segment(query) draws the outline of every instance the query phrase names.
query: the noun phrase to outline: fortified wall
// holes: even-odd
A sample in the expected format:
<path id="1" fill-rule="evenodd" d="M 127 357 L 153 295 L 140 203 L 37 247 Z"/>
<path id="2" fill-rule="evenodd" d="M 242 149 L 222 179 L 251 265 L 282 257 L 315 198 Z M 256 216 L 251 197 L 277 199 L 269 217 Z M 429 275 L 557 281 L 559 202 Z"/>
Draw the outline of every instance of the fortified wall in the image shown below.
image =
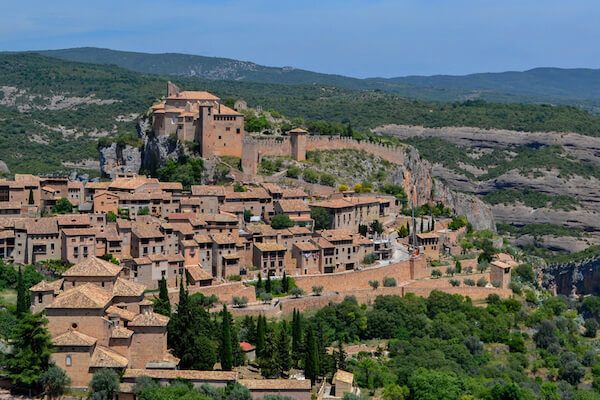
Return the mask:
<path id="1" fill-rule="evenodd" d="M 245 174 L 250 175 L 256 175 L 261 158 L 265 156 L 288 156 L 298 161 L 302 161 L 306 159 L 306 152 L 314 150 L 329 150 L 350 149 L 361 150 L 395 164 L 401 165 L 405 163 L 405 154 L 402 147 L 375 144 L 370 142 L 356 140 L 348 137 L 318 136 L 309 136 L 308 132 L 298 129 L 289 132 L 289 137 L 264 139 L 250 138 L 245 138 L 243 146 L 242 167 Z"/>

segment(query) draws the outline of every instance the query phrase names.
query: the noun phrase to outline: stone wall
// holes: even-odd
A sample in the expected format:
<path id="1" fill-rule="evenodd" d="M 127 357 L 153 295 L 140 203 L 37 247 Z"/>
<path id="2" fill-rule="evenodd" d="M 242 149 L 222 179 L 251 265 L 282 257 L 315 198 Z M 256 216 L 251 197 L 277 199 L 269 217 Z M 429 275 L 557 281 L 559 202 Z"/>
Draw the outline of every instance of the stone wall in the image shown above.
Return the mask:
<path id="1" fill-rule="evenodd" d="M 232 282 L 217 285 L 205 286 L 188 286 L 188 291 L 190 295 L 196 293 L 201 293 L 206 296 L 216 295 L 222 303 L 232 303 L 234 297 L 246 297 L 249 302 L 256 302 L 255 289 L 253 286 L 246 285 L 241 282 Z M 179 290 L 177 289 L 168 292 L 169 293 L 171 304 L 177 304 L 179 297 Z"/>

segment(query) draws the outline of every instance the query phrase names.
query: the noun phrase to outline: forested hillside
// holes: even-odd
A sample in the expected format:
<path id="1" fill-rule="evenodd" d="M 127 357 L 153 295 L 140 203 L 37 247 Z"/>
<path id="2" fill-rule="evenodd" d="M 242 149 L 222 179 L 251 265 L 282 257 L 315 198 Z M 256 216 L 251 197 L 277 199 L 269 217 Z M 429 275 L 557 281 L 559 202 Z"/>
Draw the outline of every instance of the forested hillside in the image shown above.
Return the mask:
<path id="1" fill-rule="evenodd" d="M 81 168 L 71 163 L 96 159 L 95 147 L 97 138 L 135 131 L 135 117 L 145 112 L 152 103 L 164 95 L 167 77 L 141 74 L 117 67 L 85 64 L 59 60 L 34 54 L 2 54 L 0 60 L 0 140 L 8 145 L 0 147 L 0 160 L 6 162 L 12 172 L 47 173 Z M 347 124 L 359 130 L 392 123 L 435 127 L 448 126 L 469 126 L 534 131 L 573 131 L 588 135 L 600 135 L 600 118 L 573 107 L 513 104 L 494 104 L 477 101 L 458 103 L 428 103 L 411 100 L 392 94 L 375 91 L 355 91 L 320 85 L 286 85 L 176 77 L 175 82 L 183 88 L 209 90 L 226 99 L 244 98 L 252 108 L 258 106 L 276 111 L 292 118 L 301 118 L 295 123 L 304 124 L 304 120 L 321 121 L 322 133 L 341 133 Z"/>
<path id="2" fill-rule="evenodd" d="M 432 76 L 411 76 L 392 78 L 376 78 L 360 79 L 337 75 L 320 73 L 289 67 L 269 67 L 250 62 L 231 59 L 172 53 L 162 54 L 153 54 L 86 47 L 69 49 L 43 51 L 42 54 L 67 60 L 99 64 L 112 64 L 138 72 L 166 75 L 188 76 L 209 79 L 239 80 L 253 82 L 287 84 L 315 84 L 328 85 L 355 90 L 379 90 L 413 98 L 432 101 L 455 101 L 471 99 L 499 102 L 558 103 L 576 105 L 598 110 L 600 106 L 600 70 L 586 69 L 537 68 L 522 72 L 482 73 L 459 76 L 440 75 Z"/>

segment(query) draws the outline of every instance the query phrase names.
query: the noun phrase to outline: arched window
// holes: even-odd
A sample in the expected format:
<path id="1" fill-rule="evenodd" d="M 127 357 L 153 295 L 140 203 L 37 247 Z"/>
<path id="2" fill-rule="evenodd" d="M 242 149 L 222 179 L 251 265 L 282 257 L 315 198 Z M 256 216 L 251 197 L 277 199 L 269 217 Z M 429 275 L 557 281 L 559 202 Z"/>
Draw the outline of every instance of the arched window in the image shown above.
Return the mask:
<path id="1" fill-rule="evenodd" d="M 71 366 L 72 364 L 72 357 L 69 355 L 67 355 L 65 359 L 65 365 L 67 366 Z"/>

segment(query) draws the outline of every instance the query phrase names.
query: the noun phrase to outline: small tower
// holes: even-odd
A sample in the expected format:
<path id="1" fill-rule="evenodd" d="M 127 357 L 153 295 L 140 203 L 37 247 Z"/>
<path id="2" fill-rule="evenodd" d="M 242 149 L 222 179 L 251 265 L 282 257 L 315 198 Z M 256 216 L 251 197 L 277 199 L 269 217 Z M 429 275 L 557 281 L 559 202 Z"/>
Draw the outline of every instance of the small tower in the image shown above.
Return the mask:
<path id="1" fill-rule="evenodd" d="M 302 161 L 306 160 L 306 156 L 307 138 L 308 132 L 301 128 L 296 128 L 288 132 L 290 137 L 291 145 L 291 155 L 294 160 L 298 161 Z"/>

